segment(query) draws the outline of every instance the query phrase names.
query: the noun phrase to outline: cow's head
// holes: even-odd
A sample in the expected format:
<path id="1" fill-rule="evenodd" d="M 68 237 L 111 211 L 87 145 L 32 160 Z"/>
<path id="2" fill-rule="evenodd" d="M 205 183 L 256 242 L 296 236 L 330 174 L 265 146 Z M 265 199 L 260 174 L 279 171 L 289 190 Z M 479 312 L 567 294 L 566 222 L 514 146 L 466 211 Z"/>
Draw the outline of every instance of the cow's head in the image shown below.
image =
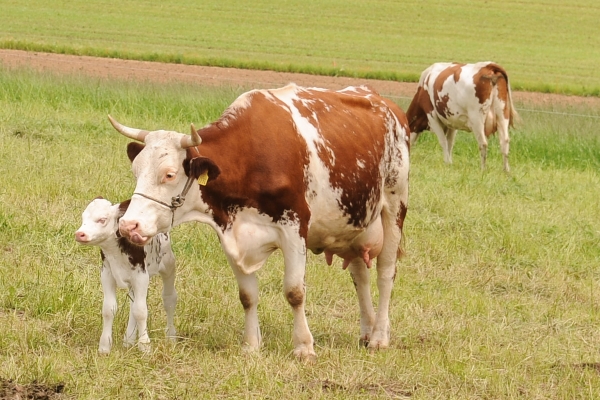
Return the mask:
<path id="1" fill-rule="evenodd" d="M 129 206 L 126 212 L 119 221 L 119 229 L 122 235 L 135 244 L 144 245 L 157 233 L 169 231 L 173 225 L 186 219 L 184 215 L 192 210 L 199 196 L 198 183 L 188 181 L 188 176 L 195 180 L 207 175 L 209 179 L 215 179 L 219 172 L 218 167 L 209 159 L 202 157 L 188 157 L 190 147 L 199 146 L 202 140 L 192 124 L 191 136 L 172 131 L 149 131 L 126 127 L 109 116 L 110 122 L 117 131 L 127 137 L 143 143 L 130 143 L 126 151 L 132 163 L 132 170 L 136 180 L 136 187 Z M 183 205 L 175 205 L 174 198 L 183 193 L 187 182 L 192 183 Z"/>

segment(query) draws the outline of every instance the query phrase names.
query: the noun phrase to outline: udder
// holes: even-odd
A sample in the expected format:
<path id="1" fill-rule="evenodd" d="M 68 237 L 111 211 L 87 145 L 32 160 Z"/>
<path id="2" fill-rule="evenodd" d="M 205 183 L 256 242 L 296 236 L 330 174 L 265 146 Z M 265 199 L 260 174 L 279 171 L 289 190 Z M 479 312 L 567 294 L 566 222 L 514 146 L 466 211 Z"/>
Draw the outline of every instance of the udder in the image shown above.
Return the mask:
<path id="1" fill-rule="evenodd" d="M 359 258 L 364 261 L 368 268 L 371 268 L 373 259 L 379 255 L 383 246 L 383 227 L 379 218 L 367 228 L 348 241 L 335 241 L 324 249 L 327 264 L 331 265 L 333 261 L 333 256 L 335 255 L 343 259 L 342 269 L 346 269 L 353 259 Z"/>

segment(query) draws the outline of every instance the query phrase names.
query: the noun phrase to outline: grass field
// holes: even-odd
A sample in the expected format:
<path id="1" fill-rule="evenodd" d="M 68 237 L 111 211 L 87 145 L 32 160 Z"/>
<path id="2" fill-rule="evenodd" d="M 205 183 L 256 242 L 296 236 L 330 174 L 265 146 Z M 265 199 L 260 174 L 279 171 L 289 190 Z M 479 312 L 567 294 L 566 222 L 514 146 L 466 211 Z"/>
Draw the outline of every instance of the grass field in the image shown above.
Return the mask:
<path id="1" fill-rule="evenodd" d="M 291 353 L 291 313 L 282 293 L 282 260 L 277 252 L 260 273 L 261 302 L 258 309 L 265 343 L 259 356 L 244 355 L 239 348 L 243 318 L 235 281 L 212 230 L 196 223 L 178 227 L 173 234 L 179 274 L 176 285 L 180 295 L 175 321 L 181 339 L 173 346 L 165 340 L 159 281 L 153 281 L 149 296 L 152 354 L 146 355 L 119 347 L 128 313 L 126 293 L 120 293 L 113 352 L 107 357 L 96 354 L 101 327 L 100 257 L 96 249 L 78 247 L 72 237 L 86 203 L 99 194 L 116 202 L 129 197 L 134 185 L 125 151 L 127 140 L 113 130 L 105 117 L 109 113 L 134 126 L 188 131 L 190 121 L 199 126 L 218 117 L 239 92 L 230 88 L 210 89 L 188 85 L 163 86 L 0 71 L 0 379 L 26 384 L 65 385 L 61 398 L 94 399 L 131 398 L 168 399 L 225 398 L 270 399 L 359 398 L 466 399 L 590 399 L 600 397 L 600 242 L 598 189 L 600 185 L 600 138 L 597 133 L 598 109 L 553 109 L 552 113 L 521 111 L 522 123 L 511 135 L 511 176 L 503 174 L 497 140 L 491 140 L 487 171 L 480 172 L 477 146 L 470 134 L 458 133 L 453 166 L 445 166 L 434 134 L 423 134 L 411 154 L 411 192 L 405 232 L 407 256 L 400 260 L 391 308 L 392 348 L 371 355 L 358 345 L 358 305 L 350 277 L 337 263 L 328 268 L 322 257 L 310 256 L 307 277 L 309 323 L 316 341 L 317 363 L 311 367 L 295 361 Z"/>
<path id="2" fill-rule="evenodd" d="M 577 0 L 566 2 L 561 0 L 484 2 L 457 0 L 451 2 L 435 0 L 401 1 L 322 0 L 302 2 L 276 2 L 267 0 L 226 2 L 219 0 L 154 2 L 135 0 L 119 3 L 100 0 L 48 1 L 38 0 L 3 0 L 0 16 L 0 47 L 6 48 L 209 65 L 268 69 L 331 75 L 342 75 L 415 81 L 426 66 L 438 61 L 468 62 L 493 60 L 501 64 L 509 71 L 514 88 L 585 95 L 600 95 L 600 37 L 597 26 L 600 16 L 600 4 L 595 0 Z"/>

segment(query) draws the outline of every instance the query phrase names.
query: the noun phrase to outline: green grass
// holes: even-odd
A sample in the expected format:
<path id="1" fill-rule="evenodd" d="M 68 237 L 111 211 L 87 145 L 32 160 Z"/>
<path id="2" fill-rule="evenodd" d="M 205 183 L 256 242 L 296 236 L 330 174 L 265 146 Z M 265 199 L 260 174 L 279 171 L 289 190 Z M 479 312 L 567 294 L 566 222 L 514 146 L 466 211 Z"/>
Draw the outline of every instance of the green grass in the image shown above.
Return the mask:
<path id="1" fill-rule="evenodd" d="M 527 90 L 600 96 L 600 73 L 597 67 L 600 62 L 600 35 L 595 34 L 600 16 L 600 5 L 594 0 L 527 2 L 512 0 L 501 2 L 479 2 L 467 0 L 445 1 L 434 0 L 401 2 L 396 1 L 324 0 L 297 2 L 277 2 L 266 0 L 247 2 L 224 2 L 220 0 L 151 2 L 136 0 L 118 3 L 95 0 L 55 1 L 31 0 L 27 1 L 3 0 L 0 16 L 0 47 L 5 48 L 182 63 L 222 66 L 413 81 L 417 80 L 421 71 L 433 62 L 444 61 L 470 62 L 492 60 L 499 62 L 509 71 L 514 88 Z"/>
<path id="2" fill-rule="evenodd" d="M 487 171 L 480 172 L 477 145 L 471 134 L 458 133 L 453 166 L 446 166 L 434 135 L 426 132 L 412 149 L 410 206 L 405 226 L 407 256 L 400 260 L 391 308 L 392 348 L 371 355 L 358 345 L 358 304 L 350 277 L 338 261 L 329 268 L 321 257 L 309 256 L 307 313 L 319 357 L 312 367 L 293 360 L 290 310 L 282 294 L 282 258 L 277 252 L 260 273 L 261 302 L 258 310 L 265 344 L 259 356 L 246 356 L 240 350 L 243 315 L 234 279 L 212 230 L 199 224 L 182 225 L 174 231 L 174 247 L 178 263 L 176 325 L 181 338 L 173 347 L 165 339 L 159 280 L 152 282 L 149 297 L 152 354 L 146 355 L 119 347 L 128 316 L 126 293 L 120 292 L 113 353 L 106 357 L 96 354 L 101 328 L 100 258 L 97 250 L 76 245 L 73 236 L 85 204 L 99 194 L 117 202 L 130 196 L 134 185 L 125 151 L 127 140 L 113 130 L 106 118 L 107 113 L 138 127 L 175 129 L 187 133 L 190 121 L 200 126 L 214 119 L 239 94 L 230 88 L 209 89 L 191 85 L 153 85 L 41 75 L 0 70 L 0 359 L 0 378 L 26 384 L 36 381 L 51 386 L 63 382 L 67 399 L 136 398 L 168 399 L 177 398 L 291 398 L 534 399 L 588 399 L 600 397 L 600 291 L 600 242 L 598 189 L 600 185 L 600 142 L 596 130 L 598 110 L 554 109 L 550 111 L 590 115 L 583 117 L 521 111 L 523 121 L 511 135 L 511 176 L 504 175 L 496 137 L 491 139 Z"/>

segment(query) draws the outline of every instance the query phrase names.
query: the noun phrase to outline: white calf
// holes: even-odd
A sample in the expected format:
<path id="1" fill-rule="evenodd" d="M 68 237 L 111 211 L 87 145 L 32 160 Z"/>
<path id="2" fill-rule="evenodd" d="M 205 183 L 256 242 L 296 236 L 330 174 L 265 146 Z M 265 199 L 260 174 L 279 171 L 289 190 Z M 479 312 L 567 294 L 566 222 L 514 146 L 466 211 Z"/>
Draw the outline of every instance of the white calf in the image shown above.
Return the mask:
<path id="1" fill-rule="evenodd" d="M 146 300 L 150 276 L 161 274 L 163 282 L 163 303 L 167 317 L 166 335 L 173 340 L 176 334 L 174 323 L 174 315 L 177 299 L 177 295 L 174 285 L 176 273 L 175 262 L 168 234 L 159 234 L 144 246 L 137 246 L 130 243 L 118 234 L 118 220 L 125 213 L 130 200 L 114 205 L 107 200 L 98 197 L 90 203 L 82 214 L 82 224 L 75 234 L 76 241 L 84 245 L 95 245 L 100 247 L 103 263 L 101 278 L 104 297 L 102 312 L 103 320 L 103 329 L 99 344 L 99 352 L 105 354 L 110 352 L 112 344 L 112 325 L 117 309 L 116 288 L 126 288 L 130 290 L 130 310 L 128 326 L 124 338 L 124 346 L 133 346 L 136 342 L 136 331 L 139 335 L 138 348 L 144 352 L 150 351 L 150 341 L 147 330 L 147 319 L 148 313 Z"/>

